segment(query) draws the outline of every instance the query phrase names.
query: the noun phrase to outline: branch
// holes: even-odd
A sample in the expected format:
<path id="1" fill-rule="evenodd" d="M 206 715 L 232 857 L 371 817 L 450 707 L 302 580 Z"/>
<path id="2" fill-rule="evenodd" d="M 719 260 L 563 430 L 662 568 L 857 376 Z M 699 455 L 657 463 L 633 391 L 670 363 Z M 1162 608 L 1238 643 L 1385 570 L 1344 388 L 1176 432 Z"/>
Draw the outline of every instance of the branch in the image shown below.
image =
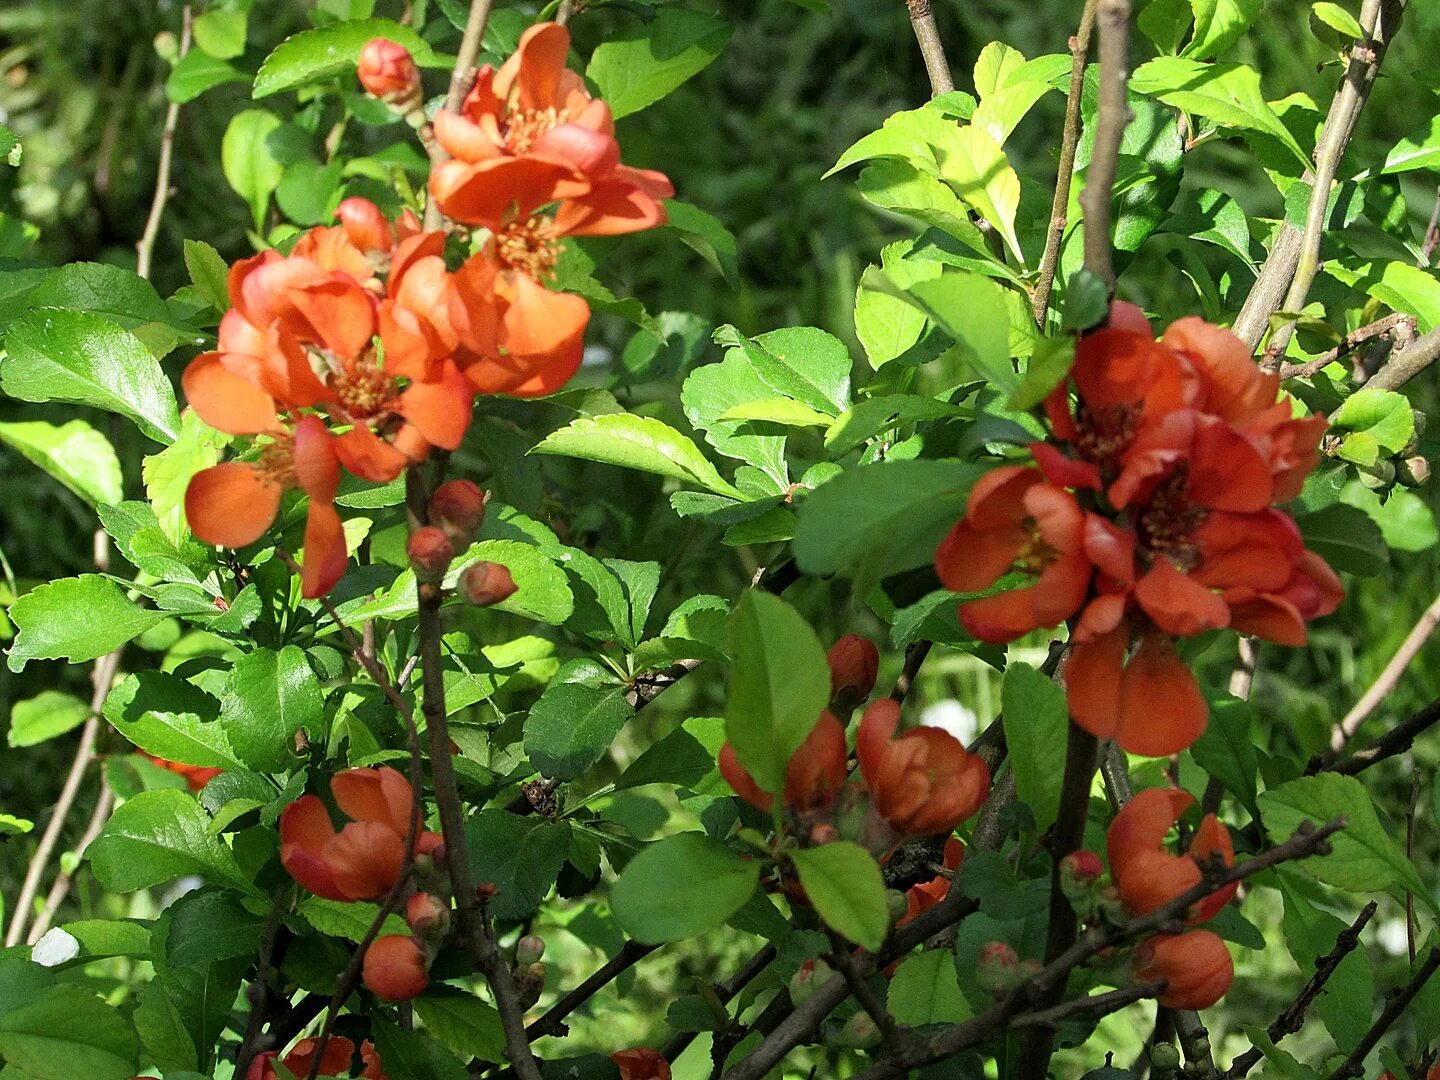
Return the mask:
<path id="1" fill-rule="evenodd" d="M 1049 1009 L 1026 1014 L 1012 1019 L 1007 1026 L 1007 1030 L 1020 1030 L 1028 1028 L 1044 1028 L 1054 1030 L 1065 1019 L 1087 1013 L 1103 1016 L 1123 1008 L 1137 1001 L 1157 995 L 1162 991 L 1165 985 L 1162 980 L 1118 989 L 1099 994 L 1082 996 Z"/>
<path id="2" fill-rule="evenodd" d="M 1129 28 L 1130 6 L 1128 0 L 1098 0 L 1100 85 L 1094 144 L 1086 182 L 1080 200 L 1084 213 L 1084 269 L 1102 278 L 1113 295 L 1114 279 L 1111 257 L 1111 210 L 1118 155 L 1124 131 L 1132 117 L 1127 98 L 1129 67 Z"/>
<path id="3" fill-rule="evenodd" d="M 775 958 L 777 949 L 773 943 L 766 943 L 729 981 L 714 987 L 716 996 L 722 1005 L 726 1004 L 765 970 Z M 660 1051 L 666 1061 L 673 1062 L 694 1040 L 698 1032 L 683 1031 L 677 1033 Z M 789 995 L 783 990 L 777 998 Z"/>
<path id="4" fill-rule="evenodd" d="M 904 1036 L 904 1031 L 879 1000 L 858 968 L 845 941 L 837 933 L 830 931 L 829 936 L 832 947 L 831 960 L 840 972 L 850 990 L 881 1032 L 883 1046 L 888 1050 L 897 1050 Z"/>
<path id="5" fill-rule="evenodd" d="M 1436 199 L 1432 211 L 1422 242 L 1420 266 L 1427 269 L 1432 265 L 1435 252 L 1440 243 L 1440 189 L 1437 189 Z"/>
<path id="6" fill-rule="evenodd" d="M 907 646 L 903 667 L 890 696 L 896 703 L 902 703 L 910 691 L 922 665 L 933 647 L 933 642 L 926 640 L 915 640 Z"/>
<path id="7" fill-rule="evenodd" d="M 911 24 L 923 58 L 931 86 L 932 97 L 955 90 L 953 80 L 933 12 L 931 0 L 906 0 Z"/>
<path id="8" fill-rule="evenodd" d="M 1066 226 L 1079 134 L 1085 69 L 1091 35 L 1094 23 L 1097 0 L 1085 0 L 1078 31 L 1070 40 L 1071 68 L 1055 189 L 1045 247 L 1039 266 L 1039 275 L 1032 299 L 1032 309 L 1036 323 L 1043 330 L 1054 281 L 1058 267 L 1061 244 Z"/>
<path id="9" fill-rule="evenodd" d="M 1440 357 L 1440 329 L 1435 329 L 1403 348 L 1395 351 L 1389 361 L 1364 383 L 1365 387 L 1390 390 L 1397 390 L 1426 369 Z"/>
<path id="10" fill-rule="evenodd" d="M 619 975 L 659 947 L 655 945 L 645 945 L 629 940 L 615 956 L 583 982 L 559 999 L 539 1018 L 526 1027 L 527 1038 L 531 1041 L 548 1036 L 560 1037 L 568 1034 L 568 1027 L 562 1021 L 567 1016 Z"/>
<path id="11" fill-rule="evenodd" d="M 1356 775 L 1382 760 L 1402 754 L 1409 750 L 1418 736 L 1440 721 L 1440 698 L 1424 707 L 1366 747 L 1348 757 L 1327 763 L 1325 756 L 1317 756 L 1307 765 L 1306 776 L 1321 772 L 1332 772 L 1344 775 Z"/>
<path id="12" fill-rule="evenodd" d="M 1338 345 L 1315 359 L 1301 364 L 1280 364 L 1279 373 L 1282 379 L 1301 378 L 1310 378 L 1328 366 L 1352 352 L 1360 345 L 1376 337 L 1390 333 L 1400 326 L 1408 324 L 1413 329 L 1415 319 L 1407 313 L 1397 312 L 1345 334 Z"/>
<path id="13" fill-rule="evenodd" d="M 47 896 L 42 909 L 26 935 L 27 944 L 34 945 L 49 928 L 52 920 L 71 889 L 79 862 L 77 857 L 75 869 L 66 869 L 62 860 L 62 866 Z M 102 774 L 101 790 L 90 819 L 80 839 L 73 849 L 77 856 L 82 856 L 106 825 L 115 803 L 115 793 Z"/>
<path id="14" fill-rule="evenodd" d="M 1440 948 L 1432 950 L 1425 962 L 1404 987 L 1387 1001 L 1386 1007 L 1342 1065 L 1330 1074 L 1326 1080 L 1345 1080 L 1363 1075 L 1363 1061 L 1379 1040 L 1397 1020 L 1404 1016 L 1411 1001 L 1440 967 Z"/>
<path id="15" fill-rule="evenodd" d="M 452 72 L 443 108 L 452 112 L 459 112 L 474 80 L 475 66 L 492 6 L 492 0 L 471 0 L 466 22 Z M 431 197 L 427 202 L 423 225 L 426 231 L 439 229 L 443 215 L 437 202 Z M 448 159 L 448 154 L 432 139 L 421 138 L 433 166 Z"/>
<path id="16" fill-rule="evenodd" d="M 174 142 L 180 108 L 180 103 L 171 102 L 168 107 L 161 135 L 156 183 L 148 216 L 142 235 L 136 244 L 137 261 L 136 272 L 141 278 L 149 279 L 153 260 L 153 251 L 170 193 Z M 192 33 L 192 14 L 190 6 L 186 5 L 182 10 L 182 29 L 179 43 L 178 58 L 183 59 L 190 48 Z"/>
<path id="17" fill-rule="evenodd" d="M 234 1075 L 244 1077 L 253 1058 L 270 1046 L 263 1033 L 270 1001 L 268 981 L 273 961 L 276 937 L 281 924 L 281 917 L 286 906 L 283 902 L 289 887 L 289 881 L 276 888 L 270 913 L 264 928 L 256 975 L 247 993 L 251 1008 L 244 1036 L 237 1052 Z"/>
<path id="18" fill-rule="evenodd" d="M 1367 690 L 1336 726 L 1332 734 L 1331 749 L 1338 753 L 1383 700 L 1392 693 L 1409 665 L 1440 624 L 1440 594 L 1421 615 L 1405 639 Z"/>
<path id="19" fill-rule="evenodd" d="M 1329 170 L 1329 178 L 1321 185 L 1316 170 L 1307 170 L 1301 181 L 1312 185 L 1312 199 L 1306 222 L 1306 234 L 1310 231 L 1311 212 L 1318 198 L 1321 227 L 1335 169 L 1349 142 L 1398 23 L 1402 9 L 1398 0 L 1366 0 L 1360 20 L 1367 37 L 1353 46 L 1349 63 L 1333 99 L 1316 147 L 1317 171 Z M 1231 329 L 1253 350 L 1263 337 L 1272 314 L 1281 309 L 1294 285 L 1305 245 L 1301 230 L 1283 221 L 1268 256 Z M 1387 33 L 1380 32 L 1380 7 L 1383 3 L 1387 15 L 1394 13 Z M 1318 252 L 1318 239 L 1310 251 L 1312 262 Z M 1311 282 L 1305 281 L 1306 294 Z"/>

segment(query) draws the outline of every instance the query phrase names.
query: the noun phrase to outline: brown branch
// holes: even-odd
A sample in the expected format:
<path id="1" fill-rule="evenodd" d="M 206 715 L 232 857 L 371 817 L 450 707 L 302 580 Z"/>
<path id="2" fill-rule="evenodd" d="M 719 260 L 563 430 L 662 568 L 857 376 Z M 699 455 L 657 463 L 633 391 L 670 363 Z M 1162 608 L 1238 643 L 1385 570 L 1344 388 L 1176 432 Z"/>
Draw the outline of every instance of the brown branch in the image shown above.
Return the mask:
<path id="1" fill-rule="evenodd" d="M 925 64 L 931 87 L 931 97 L 955 90 L 953 80 L 933 12 L 931 0 L 906 0 L 910 21 Z"/>
<path id="2" fill-rule="evenodd" d="M 722 1005 L 726 1004 L 765 970 L 776 957 L 776 946 L 772 943 L 767 943 L 730 979 L 714 988 L 716 996 Z M 674 1062 L 696 1037 L 697 1032 L 683 1031 L 677 1033 L 661 1050 L 661 1055 L 669 1062 Z M 782 991 L 777 1000 L 781 997 L 788 998 L 788 993 Z"/>
<path id="3" fill-rule="evenodd" d="M 180 109 L 180 103 L 172 102 L 168 106 L 161 134 L 156 182 L 148 215 L 142 235 L 135 245 L 137 256 L 136 275 L 148 280 L 151 272 L 155 244 L 169 197 L 173 158 L 173 147 Z M 177 58 L 183 59 L 190 48 L 192 33 L 192 10 L 187 4 L 182 10 L 182 27 Z"/>
<path id="4" fill-rule="evenodd" d="M 1062 240 L 1067 222 L 1070 194 L 1074 176 L 1074 165 L 1079 138 L 1085 67 L 1094 23 L 1097 0 L 1085 0 L 1078 31 L 1070 39 L 1071 68 L 1057 172 L 1057 177 L 1045 247 L 1039 265 L 1039 274 L 1032 298 L 1032 310 L 1036 323 L 1043 330 L 1058 265 Z"/>
<path id="5" fill-rule="evenodd" d="M 492 0 L 471 0 L 466 22 L 452 72 L 443 108 L 452 112 L 459 112 L 474 80 L 476 60 L 480 51 L 484 30 L 492 9 Z M 442 215 L 439 205 L 432 197 L 427 202 L 423 223 L 426 230 L 438 229 L 441 225 Z M 447 159 L 449 155 L 432 138 L 425 144 L 432 166 Z"/>
<path id="6" fill-rule="evenodd" d="M 281 918 L 286 906 L 283 902 L 291 884 L 286 881 L 276 889 L 262 937 L 262 944 L 255 977 L 247 991 L 251 1007 L 245 1033 L 237 1052 L 234 1075 L 244 1078 L 253 1057 L 271 1047 L 263 1032 L 271 1001 L 268 982 L 271 971 L 277 933 L 281 924 Z"/>
<path id="7" fill-rule="evenodd" d="M 1413 863 L 1415 834 L 1416 815 L 1422 788 L 1421 772 L 1416 768 L 1412 776 L 1412 790 L 1406 814 L 1406 858 Z M 1417 954 L 1416 939 L 1415 901 L 1413 891 L 1407 887 L 1405 894 L 1407 955 L 1412 966 L 1415 962 Z"/>
<path id="8" fill-rule="evenodd" d="M 1119 150 L 1125 129 L 1132 118 L 1127 97 L 1129 70 L 1129 29 L 1130 7 L 1128 0 L 1099 0 L 1096 15 L 1099 32 L 1100 89 L 1093 150 L 1080 200 L 1084 213 L 1084 268 L 1102 279 L 1113 294 L 1114 278 L 1111 256 L 1111 211 Z"/>
<path id="9" fill-rule="evenodd" d="M 1338 345 L 1315 359 L 1299 364 L 1280 364 L 1279 373 L 1282 379 L 1301 378 L 1310 378 L 1331 364 L 1346 356 L 1362 344 L 1382 335 L 1389 334 L 1401 325 L 1409 324 L 1413 328 L 1414 316 L 1401 312 L 1396 312 L 1345 334 Z"/>
<path id="10" fill-rule="evenodd" d="M 1440 189 L 1437 189 L 1436 199 L 1422 241 L 1420 266 L 1427 269 L 1431 267 L 1437 247 L 1440 247 Z"/>
<path id="11" fill-rule="evenodd" d="M 1267 1035 L 1273 1044 L 1301 1030 L 1307 1010 L 1320 993 L 1343 959 L 1357 947 L 1361 932 L 1376 912 L 1378 903 L 1372 901 L 1366 905 L 1354 922 L 1339 934 L 1330 953 L 1317 961 L 1316 970 L 1296 997 L 1267 1028 Z M 1234 1060 L 1225 1075 L 1225 1080 L 1241 1080 L 1263 1057 L 1262 1050 L 1252 1047 Z"/>
<path id="12" fill-rule="evenodd" d="M 1323 170 L 1329 161 L 1330 177 L 1323 185 L 1317 182 L 1317 170 L 1306 170 L 1301 182 L 1312 184 L 1312 211 L 1316 197 L 1320 200 L 1321 226 L 1335 167 L 1343 155 L 1363 109 L 1403 10 L 1399 0 L 1378 0 L 1383 7 L 1378 19 L 1370 10 L 1377 0 L 1367 0 L 1360 20 L 1367 37 L 1353 46 L 1347 69 L 1334 96 L 1316 146 L 1317 168 Z M 1280 226 L 1271 250 L 1231 329 L 1253 350 L 1264 336 L 1271 316 L 1283 306 L 1297 276 L 1305 246 L 1302 231 L 1285 220 Z M 1307 232 L 1311 216 L 1307 210 Z M 1389 29 L 1380 33 L 1380 24 Z M 1318 240 L 1312 254 L 1318 252 Z"/>
<path id="13" fill-rule="evenodd" d="M 1383 1011 L 1343 1063 L 1328 1076 L 1326 1080 L 1345 1080 L 1363 1075 L 1364 1060 L 1382 1036 L 1404 1015 L 1410 1003 L 1440 966 L 1440 947 L 1432 950 L 1425 962 L 1404 987 L 1390 997 Z"/>
<path id="14" fill-rule="evenodd" d="M 916 640 L 907 645 L 902 671 L 897 680 L 890 696 L 896 703 L 903 702 L 909 693 L 922 665 L 933 647 L 933 642 L 926 640 Z"/>
<path id="15" fill-rule="evenodd" d="M 892 1051 L 898 1048 L 906 1033 L 877 997 L 856 965 L 846 941 L 837 933 L 830 931 L 828 935 L 832 946 L 830 961 L 842 975 L 851 993 L 874 1022 L 881 1033 L 883 1047 Z"/>
<path id="16" fill-rule="evenodd" d="M 560 1037 L 568 1034 L 568 1026 L 562 1021 L 573 1011 L 626 970 L 657 949 L 659 945 L 645 945 L 632 940 L 626 942 L 618 953 L 589 977 L 554 1003 L 543 1015 L 526 1027 L 526 1035 L 531 1041 L 545 1037 Z"/>
<path id="17" fill-rule="evenodd" d="M 41 911 L 26 934 L 27 943 L 33 945 L 49 928 L 56 913 L 71 889 L 78 864 L 75 869 L 65 869 L 63 865 L 49 891 Z M 80 839 L 73 849 L 77 856 L 82 856 L 106 825 L 115 803 L 115 793 L 102 773 L 101 780 L 101 790 L 90 819 Z"/>
<path id="18" fill-rule="evenodd" d="M 1008 1024 L 1006 1030 L 1021 1030 L 1029 1028 L 1045 1028 L 1053 1030 L 1063 1021 L 1072 1017 L 1084 1014 L 1103 1016 L 1129 1006 L 1137 1001 L 1154 996 L 1161 992 L 1166 984 L 1162 981 L 1155 981 L 1092 995 L 1081 996 L 1048 1009 L 1025 1014 L 1014 1018 Z"/>
<path id="19" fill-rule="evenodd" d="M 1318 755 L 1307 765 L 1306 776 L 1321 772 L 1332 772 L 1344 775 L 1356 775 L 1382 760 L 1402 754 L 1409 750 L 1418 736 L 1440 721 L 1440 698 L 1421 709 L 1364 748 L 1347 757 L 1327 763 L 1327 755 Z"/>
<path id="20" fill-rule="evenodd" d="M 1440 357 L 1440 329 L 1435 329 L 1402 348 L 1396 350 L 1385 364 L 1363 384 L 1368 388 L 1397 390 L 1425 370 Z"/>

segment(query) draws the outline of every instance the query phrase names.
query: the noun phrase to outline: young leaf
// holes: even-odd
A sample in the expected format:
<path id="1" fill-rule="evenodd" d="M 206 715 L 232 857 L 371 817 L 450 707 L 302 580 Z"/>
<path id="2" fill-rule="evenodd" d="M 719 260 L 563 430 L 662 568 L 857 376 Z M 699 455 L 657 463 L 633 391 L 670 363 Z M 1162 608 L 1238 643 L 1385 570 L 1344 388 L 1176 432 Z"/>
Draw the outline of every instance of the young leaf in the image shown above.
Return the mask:
<path id="1" fill-rule="evenodd" d="M 256 99 L 337 77 L 348 78 L 350 86 L 354 85 L 356 63 L 365 44 L 376 37 L 396 42 L 409 50 L 417 65 L 424 67 L 449 67 L 453 61 L 436 54 L 429 44 L 413 29 L 388 19 L 363 19 L 342 22 L 312 30 L 303 31 L 284 40 L 267 56 L 255 78 L 252 95 Z"/>
<path id="2" fill-rule="evenodd" d="M 8 743 L 12 748 L 32 746 L 62 735 L 83 723 L 92 714 L 88 704 L 70 694 L 47 689 L 33 698 L 15 702 L 11 710 Z"/>
<path id="3" fill-rule="evenodd" d="M 83 420 L 73 420 L 59 426 L 42 421 L 0 423 L 0 440 L 13 448 L 67 488 L 91 504 L 111 504 L 119 502 L 123 496 L 120 463 L 109 440 Z"/>
<path id="4" fill-rule="evenodd" d="M 722 925 L 751 898 L 758 880 L 759 866 L 754 860 L 744 860 L 702 833 L 680 833 L 645 848 L 629 862 L 611 890 L 611 906 L 617 921 L 627 934 L 641 943 L 654 944 L 681 940 Z"/>
<path id="5" fill-rule="evenodd" d="M 616 119 L 634 113 L 661 99 L 710 64 L 724 48 L 732 32 L 731 25 L 716 16 L 674 7 L 662 7 L 649 22 L 632 21 L 618 33 L 610 35 L 594 50 L 585 74 L 597 85 Z"/>
<path id="6" fill-rule="evenodd" d="M 1024 257 L 1014 228 L 1020 200 L 1020 181 L 997 141 L 986 131 L 974 126 L 948 129 L 945 139 L 936 146 L 941 177 L 961 200 L 968 204 L 997 230 L 1018 262 L 1023 265 Z"/>
<path id="7" fill-rule="evenodd" d="M 928 1024 L 953 1024 L 969 1018 L 972 1014 L 960 991 L 953 952 L 936 949 L 919 953 L 904 961 L 890 981 L 887 1002 L 888 1008 L 898 1022 L 912 1027 Z"/>
<path id="8" fill-rule="evenodd" d="M 873 951 L 879 949 L 887 934 L 890 921 L 883 879 L 874 858 L 857 844 L 842 840 L 812 848 L 795 850 L 791 855 L 806 895 L 829 927 L 856 944 Z"/>
<path id="9" fill-rule="evenodd" d="M 261 895 L 252 880 L 241 871 L 230 849 L 209 833 L 209 819 L 197 801 L 186 792 L 173 789 L 160 789 L 140 792 L 121 806 L 86 852 L 99 882 L 106 888 L 122 894 L 148 888 L 191 873 L 249 895 Z"/>
<path id="10" fill-rule="evenodd" d="M 547 436 L 531 453 L 552 454 L 591 460 L 666 476 L 734 498 L 743 498 L 742 493 L 722 478 L 713 466 L 690 440 L 659 420 L 626 413 L 578 419 Z"/>
<path id="11" fill-rule="evenodd" d="M 1069 716 L 1064 692 L 1058 684 L 1027 664 L 1017 662 L 1007 666 L 1002 684 L 1002 712 L 1010 760 L 1019 799 L 1029 805 L 1034 812 L 1037 830 L 1042 833 L 1054 822 L 1059 809 L 1060 790 L 1054 779 L 1063 774 Z"/>
<path id="12" fill-rule="evenodd" d="M 282 125 L 279 117 L 265 110 L 251 109 L 240 112 L 231 120 L 222 139 L 221 152 L 222 171 L 228 183 L 250 206 L 254 226 L 258 230 L 262 227 L 269 200 L 284 174 L 284 166 L 276 157 L 269 144 L 270 137 Z"/>

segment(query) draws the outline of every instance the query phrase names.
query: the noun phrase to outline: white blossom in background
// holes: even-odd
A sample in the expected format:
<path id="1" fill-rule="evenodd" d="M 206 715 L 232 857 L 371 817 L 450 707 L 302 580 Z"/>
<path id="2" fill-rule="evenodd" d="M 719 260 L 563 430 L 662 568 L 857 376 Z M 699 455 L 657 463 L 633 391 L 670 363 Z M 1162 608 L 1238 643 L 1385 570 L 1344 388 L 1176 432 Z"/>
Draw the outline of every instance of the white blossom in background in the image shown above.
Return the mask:
<path id="1" fill-rule="evenodd" d="M 957 700 L 949 699 L 931 703 L 924 708 L 920 715 L 920 725 L 937 728 L 950 734 L 962 744 L 968 746 L 978 731 L 978 718 L 974 712 Z"/>

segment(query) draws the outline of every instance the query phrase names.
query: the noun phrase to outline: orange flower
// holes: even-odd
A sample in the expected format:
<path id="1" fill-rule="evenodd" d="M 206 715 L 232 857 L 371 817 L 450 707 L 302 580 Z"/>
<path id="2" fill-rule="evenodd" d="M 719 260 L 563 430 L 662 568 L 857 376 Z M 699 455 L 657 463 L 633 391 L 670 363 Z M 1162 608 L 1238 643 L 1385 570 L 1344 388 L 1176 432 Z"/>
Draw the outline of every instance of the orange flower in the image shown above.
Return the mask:
<path id="1" fill-rule="evenodd" d="M 845 730 L 836 717 L 827 710 L 823 713 L 804 741 L 788 760 L 783 798 L 787 806 L 801 814 L 827 810 L 833 807 L 847 778 L 848 768 Z M 773 808 L 773 795 L 761 790 L 739 761 L 732 747 L 726 742 L 717 757 L 720 773 L 741 798 L 767 813 Z"/>
<path id="2" fill-rule="evenodd" d="M 949 874 L 941 874 L 930 881 L 914 885 L 906 891 L 907 911 L 897 922 L 897 926 L 907 923 L 923 913 L 933 908 L 946 898 L 953 883 L 954 874 L 962 864 L 965 851 L 964 843 L 952 835 L 945 843 L 943 854 L 943 867 Z"/>
<path id="3" fill-rule="evenodd" d="M 326 1077 L 349 1075 L 356 1048 L 352 1041 L 344 1036 L 332 1035 L 326 1043 L 324 1052 L 320 1060 L 318 1075 Z M 299 1079 L 308 1076 L 314 1061 L 319 1039 L 307 1038 L 300 1041 L 282 1060 L 285 1069 Z M 246 1080 L 278 1080 L 273 1063 L 279 1056 L 277 1051 L 269 1051 L 254 1058 L 246 1072 Z M 381 1067 L 381 1062 L 372 1042 L 365 1040 L 360 1051 L 364 1067 L 358 1075 L 363 1080 L 388 1080 Z"/>
<path id="4" fill-rule="evenodd" d="M 615 1052 L 609 1057 L 620 1071 L 620 1080 L 671 1080 L 671 1069 L 669 1063 L 658 1051 L 650 1048 L 638 1047 Z"/>
<path id="5" fill-rule="evenodd" d="M 1034 585 L 962 604 L 959 614 L 968 631 L 980 640 L 997 643 L 1009 641 L 1042 626 L 1053 626 L 1074 614 L 1085 600 L 1095 562 L 1109 560 L 1104 544 L 1109 537 L 1088 527 L 1088 516 L 1070 494 L 1045 482 L 1041 471 L 1023 466 L 1005 466 L 990 471 L 976 483 L 969 497 L 966 516 L 951 531 L 936 551 L 935 568 L 945 587 L 957 592 L 981 592 L 1014 568 L 1037 577 Z"/>
<path id="6" fill-rule="evenodd" d="M 1235 864 L 1230 834 L 1212 813 L 1205 816 L 1193 837 L 1187 855 L 1177 857 L 1162 848 L 1167 831 L 1194 802 L 1193 797 L 1180 789 L 1150 788 L 1139 793 L 1118 812 L 1107 833 L 1107 848 L 1112 878 L 1122 900 L 1136 915 L 1152 912 L 1201 882 L 1200 861 L 1219 856 L 1227 867 Z M 1215 915 L 1234 896 L 1237 886 L 1232 883 L 1207 896 L 1193 907 L 1192 924 L 1204 922 Z"/>
<path id="7" fill-rule="evenodd" d="M 408 49 L 397 43 L 381 37 L 368 41 L 362 49 L 357 62 L 357 77 L 367 93 L 383 101 L 397 105 L 418 104 L 421 93 L 420 74 Z"/>
<path id="8" fill-rule="evenodd" d="M 561 235 L 614 235 L 647 229 L 665 222 L 662 200 L 674 191 L 661 173 L 622 166 L 610 111 L 604 102 L 591 99 L 580 76 L 565 66 L 570 37 L 564 26 L 546 22 L 526 29 L 514 54 L 497 70 L 483 66 L 459 113 L 442 110 L 434 120 L 435 137 L 453 159 L 434 167 L 429 190 L 449 218 L 498 230 L 514 219 L 526 219 L 544 205 L 564 199 L 555 218 Z"/>
<path id="9" fill-rule="evenodd" d="M 428 984 L 428 963 L 424 952 L 412 937 L 401 935 L 386 935 L 376 939 L 367 949 L 362 966 L 362 978 L 365 986 L 378 996 L 389 1001 L 409 1000 L 423 992 Z"/>
<path id="10" fill-rule="evenodd" d="M 967 752 L 953 736 L 936 728 L 918 727 L 895 736 L 900 717 L 900 704 L 888 698 L 873 702 L 863 714 L 858 733 L 856 750 L 862 776 L 871 795 L 873 809 L 892 829 L 903 835 L 927 835 L 948 833 L 978 810 L 990 788 L 989 770 L 980 758 Z"/>
<path id="11" fill-rule="evenodd" d="M 851 633 L 840 638 L 828 652 L 827 663 L 831 673 L 831 698 L 836 700 L 844 693 L 848 693 L 854 702 L 864 700 L 874 688 L 878 672 L 879 656 L 878 650 L 874 643 L 858 635 Z"/>
<path id="12" fill-rule="evenodd" d="M 412 788 L 402 774 L 389 767 L 354 768 L 336 775 L 331 782 L 331 790 L 340 809 L 352 819 L 337 833 L 320 798 L 305 794 L 287 807 L 280 817 L 281 861 L 291 876 L 309 891 L 328 899 L 345 901 L 377 899 L 387 893 L 394 884 L 405 862 L 404 844 L 412 810 Z M 429 852 L 442 841 L 436 833 L 421 832 L 416 840 L 416 852 Z"/>
<path id="13" fill-rule="evenodd" d="M 216 776 L 223 772 L 221 768 L 195 766 L 172 761 L 142 752 L 142 755 L 158 766 L 181 776 L 185 779 L 188 787 L 193 792 L 199 792 Z"/>
<path id="14" fill-rule="evenodd" d="M 1157 999 L 1162 1006 L 1177 1009 L 1204 1009 L 1216 1004 L 1230 987 L 1234 976 L 1233 962 L 1222 939 L 1207 930 L 1194 930 L 1178 935 L 1158 935 L 1149 939 L 1136 950 L 1131 959 L 1132 976 L 1138 983 L 1162 979 L 1168 984 Z"/>

